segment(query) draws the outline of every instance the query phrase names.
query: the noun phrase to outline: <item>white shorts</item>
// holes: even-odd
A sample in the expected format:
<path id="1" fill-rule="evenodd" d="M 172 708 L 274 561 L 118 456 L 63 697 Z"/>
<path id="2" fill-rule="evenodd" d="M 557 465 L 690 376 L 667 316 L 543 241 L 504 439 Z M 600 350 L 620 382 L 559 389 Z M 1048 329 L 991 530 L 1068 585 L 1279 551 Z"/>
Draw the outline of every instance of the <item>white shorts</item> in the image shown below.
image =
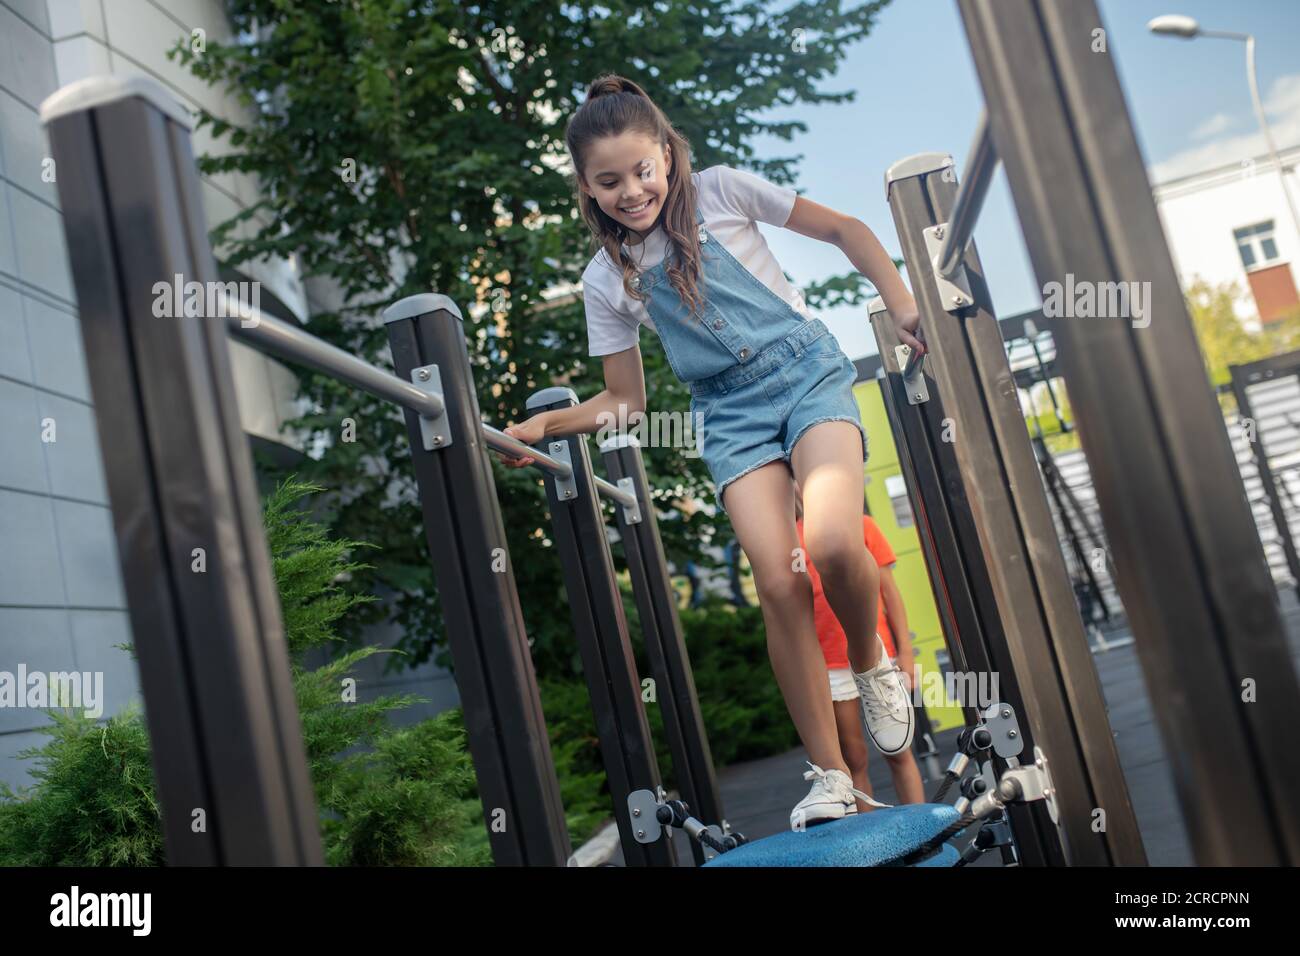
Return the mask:
<path id="1" fill-rule="evenodd" d="M 829 668 L 828 672 L 832 701 L 843 701 L 856 699 L 860 696 L 855 683 L 851 669 L 847 667 L 840 668 Z"/>

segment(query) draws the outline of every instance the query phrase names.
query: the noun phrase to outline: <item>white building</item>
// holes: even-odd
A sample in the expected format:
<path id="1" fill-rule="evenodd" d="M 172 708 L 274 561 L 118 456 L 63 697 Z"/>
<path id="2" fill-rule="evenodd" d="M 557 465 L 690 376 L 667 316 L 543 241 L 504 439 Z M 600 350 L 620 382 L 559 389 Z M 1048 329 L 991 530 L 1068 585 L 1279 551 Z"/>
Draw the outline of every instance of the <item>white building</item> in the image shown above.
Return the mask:
<path id="1" fill-rule="evenodd" d="M 1235 280 L 1242 294 L 1236 304 L 1238 316 L 1253 330 L 1299 307 L 1300 241 L 1273 161 L 1266 155 L 1157 183 L 1152 189 L 1176 269 L 1184 289 L 1199 277 L 1215 285 Z M 1300 146 L 1279 151 L 1290 191 L 1300 206 L 1300 180 L 1297 176 Z"/>

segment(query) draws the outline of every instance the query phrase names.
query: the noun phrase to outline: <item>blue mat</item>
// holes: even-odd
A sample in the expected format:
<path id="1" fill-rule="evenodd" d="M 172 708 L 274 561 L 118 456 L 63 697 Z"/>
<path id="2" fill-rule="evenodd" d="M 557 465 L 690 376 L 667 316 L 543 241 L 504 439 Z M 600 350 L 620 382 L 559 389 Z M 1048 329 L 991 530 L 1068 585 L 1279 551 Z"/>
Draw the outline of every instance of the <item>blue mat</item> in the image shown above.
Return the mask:
<path id="1" fill-rule="evenodd" d="M 951 844 L 944 844 L 934 855 L 913 865 L 919 867 L 951 868 L 956 865 L 960 858 L 960 854 Z"/>
<path id="2" fill-rule="evenodd" d="M 947 804 L 910 804 L 858 814 L 839 820 L 813 826 L 802 832 L 786 831 L 742 846 L 716 857 L 704 865 L 712 867 L 874 867 L 895 860 L 917 849 L 960 818 L 959 812 Z M 946 845 L 934 856 L 918 864 L 922 866 L 951 866 L 959 859 L 956 850 Z"/>

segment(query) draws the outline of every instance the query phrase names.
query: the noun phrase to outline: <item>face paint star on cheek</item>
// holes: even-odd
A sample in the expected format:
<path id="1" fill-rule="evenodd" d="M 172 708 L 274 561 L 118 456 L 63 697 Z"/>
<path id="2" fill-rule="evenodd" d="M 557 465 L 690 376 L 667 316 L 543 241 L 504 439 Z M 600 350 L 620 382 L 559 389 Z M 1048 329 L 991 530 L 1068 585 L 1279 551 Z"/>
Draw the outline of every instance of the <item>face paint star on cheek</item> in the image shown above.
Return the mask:
<path id="1" fill-rule="evenodd" d="M 642 160 L 639 165 L 639 173 L 640 179 L 644 182 L 654 182 L 656 178 L 657 166 L 656 158 L 648 157 Z"/>

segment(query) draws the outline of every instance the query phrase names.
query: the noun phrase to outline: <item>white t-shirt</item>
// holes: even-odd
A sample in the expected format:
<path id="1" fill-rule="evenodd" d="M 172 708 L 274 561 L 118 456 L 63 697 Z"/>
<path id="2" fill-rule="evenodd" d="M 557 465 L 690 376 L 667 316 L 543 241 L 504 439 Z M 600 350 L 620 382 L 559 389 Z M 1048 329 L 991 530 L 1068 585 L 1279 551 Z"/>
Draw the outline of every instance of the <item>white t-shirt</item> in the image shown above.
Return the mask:
<path id="1" fill-rule="evenodd" d="M 755 223 L 759 222 L 783 227 L 788 220 L 798 194 L 792 189 L 779 186 L 751 173 L 720 165 L 693 174 L 700 212 L 709 231 L 743 267 L 798 312 L 812 319 L 800 292 L 789 283 Z M 638 343 L 640 324 L 655 329 L 644 302 L 630 297 L 623 288 L 621 269 L 600 249 L 581 275 L 591 357 L 627 350 Z M 669 242 L 660 225 L 638 245 L 623 247 L 642 271 L 662 262 Z"/>

